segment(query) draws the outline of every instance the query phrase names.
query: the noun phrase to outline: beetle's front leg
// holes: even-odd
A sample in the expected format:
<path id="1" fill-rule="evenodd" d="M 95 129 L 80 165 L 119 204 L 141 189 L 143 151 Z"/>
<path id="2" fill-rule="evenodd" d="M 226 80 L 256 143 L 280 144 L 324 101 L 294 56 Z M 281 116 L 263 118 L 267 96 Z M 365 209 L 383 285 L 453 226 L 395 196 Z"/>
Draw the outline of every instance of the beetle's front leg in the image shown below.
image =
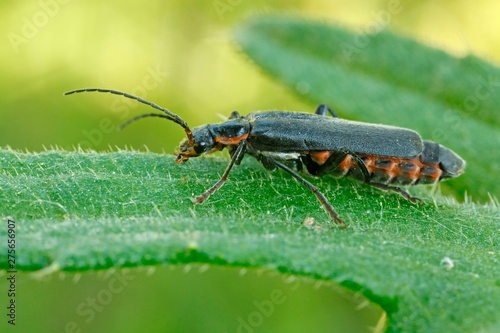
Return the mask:
<path id="1" fill-rule="evenodd" d="M 239 142 L 238 145 L 228 145 L 227 148 L 231 159 L 235 158 L 234 164 L 238 166 L 241 162 L 243 158 L 246 153 L 251 153 L 251 150 L 249 146 L 247 145 L 245 140 Z M 241 144 L 241 142 L 244 142 L 245 148 L 245 150 L 243 154 L 237 155 L 238 153 L 238 150 Z M 237 156 L 235 157 L 236 154 Z"/>
<path id="2" fill-rule="evenodd" d="M 204 202 L 211 195 L 223 185 L 227 179 L 230 172 L 234 164 L 239 164 L 245 153 L 246 141 L 242 139 L 237 147 L 233 152 L 231 156 L 231 160 L 223 175 L 219 181 L 210 188 L 203 193 L 192 200 L 194 204 L 200 204 Z"/>

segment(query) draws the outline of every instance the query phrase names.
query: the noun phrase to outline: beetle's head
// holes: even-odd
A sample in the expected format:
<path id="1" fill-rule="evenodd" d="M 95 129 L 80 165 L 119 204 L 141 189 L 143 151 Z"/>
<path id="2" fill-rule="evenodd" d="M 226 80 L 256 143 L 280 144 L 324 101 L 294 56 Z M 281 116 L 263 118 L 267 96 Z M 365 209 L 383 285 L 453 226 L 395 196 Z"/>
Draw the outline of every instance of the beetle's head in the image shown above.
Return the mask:
<path id="1" fill-rule="evenodd" d="M 207 153 L 211 152 L 215 150 L 219 150 L 219 146 L 210 130 L 210 125 L 203 125 L 192 129 L 192 140 L 189 140 L 189 137 L 182 140 L 179 145 L 179 151 L 176 152 L 177 157 L 176 160 L 177 163 L 181 163 L 187 161 L 191 157 L 196 157 L 201 155 Z"/>

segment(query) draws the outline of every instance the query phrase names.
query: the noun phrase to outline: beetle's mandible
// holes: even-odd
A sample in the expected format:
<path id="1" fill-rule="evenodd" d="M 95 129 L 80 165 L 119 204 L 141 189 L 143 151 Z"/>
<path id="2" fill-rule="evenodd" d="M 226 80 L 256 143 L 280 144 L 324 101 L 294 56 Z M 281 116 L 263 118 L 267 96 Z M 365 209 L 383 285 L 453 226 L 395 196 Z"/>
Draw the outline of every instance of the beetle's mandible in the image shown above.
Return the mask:
<path id="1" fill-rule="evenodd" d="M 314 114 L 307 113 L 276 111 L 254 112 L 242 117 L 236 111 L 232 112 L 228 120 L 222 123 L 202 125 L 191 129 L 184 120 L 167 109 L 138 97 L 116 90 L 93 88 L 86 88 L 66 92 L 65 95 L 86 92 L 99 92 L 120 95 L 150 106 L 164 113 L 148 113 L 137 116 L 124 123 L 123 127 L 139 119 L 147 117 L 158 117 L 167 119 L 176 123 L 184 129 L 187 137 L 181 141 L 175 162 L 181 163 L 198 156 L 227 148 L 231 157 L 229 164 L 220 180 L 192 201 L 200 204 L 224 184 L 233 166 L 238 165 L 246 154 L 253 156 L 268 170 L 275 170 L 279 168 L 287 172 L 312 191 L 331 218 L 342 227 L 347 227 L 324 195 L 312 184 L 301 176 L 298 172 L 305 171 L 314 176 L 331 175 L 335 177 L 352 177 L 377 188 L 396 192 L 415 204 L 419 200 L 399 187 L 420 184 L 432 184 L 439 181 L 458 176 L 463 173 L 466 164 L 463 159 L 451 150 L 437 143 L 423 140 L 417 132 L 407 129 L 389 126 L 352 121 L 341 119 L 326 105 L 320 105 Z"/>

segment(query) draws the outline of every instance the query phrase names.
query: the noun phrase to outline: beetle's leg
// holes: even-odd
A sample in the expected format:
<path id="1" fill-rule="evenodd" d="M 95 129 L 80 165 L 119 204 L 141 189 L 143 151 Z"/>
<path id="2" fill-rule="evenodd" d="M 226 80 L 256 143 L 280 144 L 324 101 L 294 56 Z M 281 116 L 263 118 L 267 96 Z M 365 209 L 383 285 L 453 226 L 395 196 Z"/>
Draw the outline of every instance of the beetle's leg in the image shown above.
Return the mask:
<path id="1" fill-rule="evenodd" d="M 319 191 L 317 187 L 316 187 L 290 168 L 283 164 L 270 157 L 267 157 L 268 160 L 277 166 L 284 170 L 290 174 L 301 183 L 311 190 L 323 207 L 334 221 L 339 224 L 344 228 L 348 227 L 342 219 L 340 219 L 333 207 L 328 201 L 324 195 Z"/>
<path id="2" fill-rule="evenodd" d="M 242 139 L 233 154 L 230 162 L 220 180 L 210 188 L 200 195 L 193 199 L 193 204 L 199 204 L 203 203 L 206 199 L 223 185 L 227 179 L 230 172 L 234 164 L 239 164 L 245 153 L 246 141 Z"/>
<path id="3" fill-rule="evenodd" d="M 308 167 L 308 171 L 313 175 L 320 176 L 331 173 L 336 170 L 339 166 L 345 159 L 347 155 L 350 155 L 360 170 L 363 177 L 363 181 L 369 182 L 370 176 L 369 172 L 361 157 L 355 153 L 349 150 L 344 148 L 345 149 L 340 149 L 330 156 L 328 158 L 323 164 L 319 166 L 315 163 L 309 163 Z"/>
<path id="4" fill-rule="evenodd" d="M 262 164 L 263 167 L 267 170 L 271 171 L 275 171 L 277 168 L 275 164 L 270 161 L 269 160 L 268 158 L 261 154 L 249 154 L 252 156 L 256 158 L 258 162 Z"/>
<path id="5" fill-rule="evenodd" d="M 240 145 L 239 144 L 237 145 L 228 145 L 227 148 L 231 159 L 233 159 L 236 153 L 237 154 L 238 153 L 238 149 Z M 245 144 L 246 147 L 245 152 L 246 153 L 241 155 L 235 160 L 234 164 L 236 165 L 238 165 L 240 164 L 245 154 L 246 154 L 252 154 L 251 152 L 251 148 Z"/>
<path id="6" fill-rule="evenodd" d="M 351 155 L 362 174 L 364 182 L 367 184 L 382 190 L 389 190 L 394 191 L 413 203 L 419 202 L 421 204 L 423 203 L 421 199 L 412 196 L 407 192 L 400 188 L 391 186 L 385 184 L 372 182 L 370 180 L 370 173 L 363 161 L 361 157 L 355 153 L 349 151 L 345 149 L 341 149 L 339 152 L 329 157 L 326 162 L 317 169 L 317 175 L 321 176 L 326 173 L 328 173 L 337 168 L 339 164 L 343 161 L 346 155 Z"/>
<path id="7" fill-rule="evenodd" d="M 411 196 L 409 193 L 400 188 L 391 186 L 385 184 L 373 182 L 370 181 L 370 173 L 363 161 L 363 159 L 357 154 L 346 149 L 340 149 L 330 156 L 323 164 L 319 166 L 312 161 L 306 165 L 308 170 L 312 175 L 319 176 L 326 174 L 332 174 L 344 160 L 347 155 L 350 155 L 358 167 L 362 174 L 363 178 L 362 180 L 367 184 L 385 191 L 390 190 L 395 192 L 413 203 L 418 203 L 423 204 L 422 200 L 416 197 Z"/>
<path id="8" fill-rule="evenodd" d="M 231 112 L 231 113 L 228 119 L 230 120 L 232 119 L 236 119 L 241 118 L 241 117 L 238 111 L 235 111 Z"/>
<path id="9" fill-rule="evenodd" d="M 320 104 L 317 108 L 315 114 L 323 116 L 324 116 L 328 115 L 327 114 L 328 111 L 333 117 L 338 118 L 338 116 L 328 105 L 324 104 Z"/>
<path id="10" fill-rule="evenodd" d="M 385 184 L 367 182 L 367 184 L 382 190 L 390 190 L 395 192 L 399 194 L 406 199 L 412 202 L 412 203 L 416 203 L 418 202 L 421 206 L 424 202 L 419 198 L 411 196 L 410 194 L 402 189 L 397 187 L 393 187 Z"/>
<path id="11" fill-rule="evenodd" d="M 332 153 L 324 163 L 320 165 L 312 159 L 310 155 L 307 154 L 302 157 L 303 162 L 306 166 L 307 170 L 311 175 L 316 176 L 320 176 L 329 173 L 333 173 L 344 160 L 347 155 L 348 154 L 342 151 Z"/>
<path id="12" fill-rule="evenodd" d="M 416 197 L 411 196 L 409 193 L 400 188 L 387 185 L 386 184 L 371 182 L 370 178 L 370 174 L 368 170 L 361 157 L 354 153 L 350 152 L 346 150 L 341 150 L 345 153 L 350 154 L 363 174 L 364 182 L 367 184 L 382 190 L 389 190 L 394 191 L 413 203 L 418 203 L 423 204 L 422 200 Z M 323 166 L 329 161 L 327 160 Z"/>

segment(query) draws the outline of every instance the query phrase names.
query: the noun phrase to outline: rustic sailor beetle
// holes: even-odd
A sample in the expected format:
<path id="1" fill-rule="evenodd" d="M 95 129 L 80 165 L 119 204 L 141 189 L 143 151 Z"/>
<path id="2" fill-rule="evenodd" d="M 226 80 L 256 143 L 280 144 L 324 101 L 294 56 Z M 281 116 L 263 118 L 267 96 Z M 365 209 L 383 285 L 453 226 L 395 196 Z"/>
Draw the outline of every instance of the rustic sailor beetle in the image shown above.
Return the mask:
<path id="1" fill-rule="evenodd" d="M 323 207 L 334 221 L 344 227 L 346 225 L 323 194 L 312 184 L 301 176 L 297 171 L 305 171 L 314 176 L 330 175 L 336 177 L 351 177 L 377 188 L 396 192 L 413 203 L 421 200 L 412 196 L 400 187 L 421 184 L 432 184 L 445 179 L 456 177 L 463 173 L 466 163 L 463 159 L 451 150 L 437 143 L 423 140 L 419 134 L 412 130 L 390 126 L 352 121 L 341 119 L 326 105 L 320 105 L 314 114 L 294 112 L 276 111 L 254 112 L 242 117 L 236 111 L 232 112 L 228 120 L 218 124 L 207 124 L 191 129 L 184 120 L 167 109 L 138 97 L 116 90 L 93 88 L 86 88 L 66 92 L 65 95 L 86 92 L 96 92 L 116 94 L 135 100 L 163 112 L 142 114 L 127 121 L 122 127 L 142 118 L 149 117 L 165 118 L 181 126 L 185 131 L 187 137 L 181 141 L 175 162 L 182 163 L 194 157 L 228 148 L 231 159 L 221 179 L 192 201 L 199 205 L 224 184 L 233 166 L 240 163 L 245 154 L 253 155 L 267 170 L 283 169 L 313 192 Z"/>

